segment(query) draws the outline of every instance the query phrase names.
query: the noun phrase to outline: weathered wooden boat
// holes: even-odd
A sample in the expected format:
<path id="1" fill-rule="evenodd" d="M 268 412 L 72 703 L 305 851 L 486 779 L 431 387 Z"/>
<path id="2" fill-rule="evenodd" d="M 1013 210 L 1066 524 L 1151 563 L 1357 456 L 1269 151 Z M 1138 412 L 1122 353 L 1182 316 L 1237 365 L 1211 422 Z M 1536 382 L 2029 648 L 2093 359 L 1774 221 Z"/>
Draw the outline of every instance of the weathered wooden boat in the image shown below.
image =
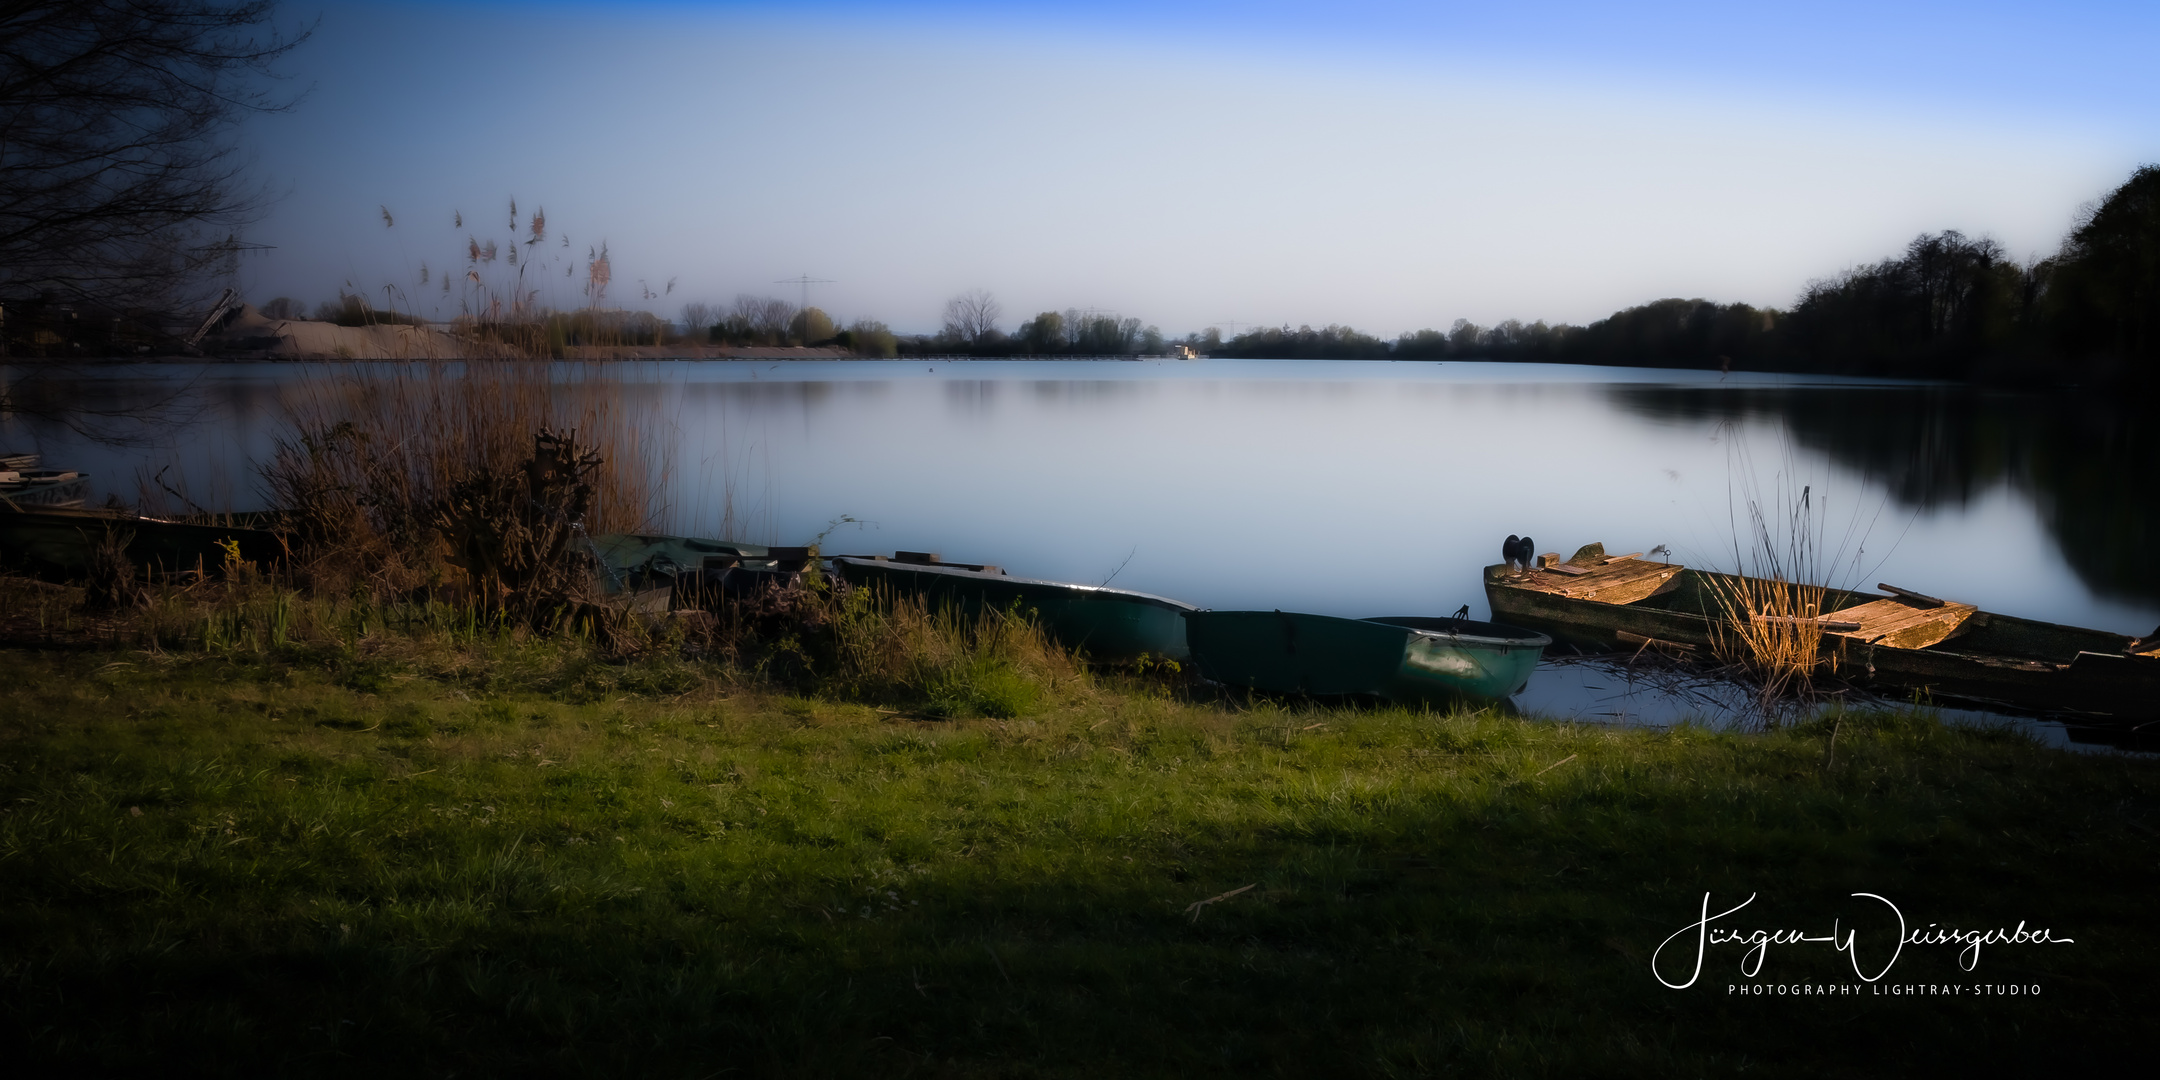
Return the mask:
<path id="1" fill-rule="evenodd" d="M 602 594 L 639 612 L 663 612 L 672 609 L 701 609 L 722 598 L 742 598 L 760 589 L 783 587 L 799 580 L 811 557 L 805 547 L 772 547 L 727 540 L 661 534 L 621 533 L 594 535 L 588 541 L 597 563 Z"/>
<path id="2" fill-rule="evenodd" d="M 1542 633 L 1507 625 L 1463 619 L 1398 616 L 1363 620 L 1280 611 L 1194 611 L 1185 615 L 1193 657 L 1203 676 L 1220 683 L 1268 691 L 1326 696 L 1369 695 L 1406 703 L 1460 698 L 1497 699 L 1521 692 L 1551 638 Z"/>
<path id="3" fill-rule="evenodd" d="M 127 558 L 153 575 L 201 570 L 215 572 L 225 565 L 229 552 L 237 551 L 238 558 L 264 567 L 285 557 L 287 547 L 277 530 L 261 527 L 261 516 L 236 515 L 240 520 L 218 524 L 203 524 L 142 517 L 130 513 L 56 508 L 20 509 L 0 501 L 0 560 L 10 568 L 61 578 L 78 577 L 90 564 L 92 550 L 110 534 L 125 538 Z"/>
<path id="4" fill-rule="evenodd" d="M 81 507 L 86 500 L 89 488 L 89 474 L 76 471 L 41 469 L 39 454 L 0 454 L 0 504 L 20 509 L 64 509 Z"/>
<path id="5" fill-rule="evenodd" d="M 2160 630 L 2140 638 L 2001 615 L 1883 583 L 1880 593 L 1827 589 L 1817 615 L 1824 659 L 1834 676 L 1899 696 L 1914 693 L 2019 711 L 2129 720 L 2160 718 Z M 1683 657 L 1712 658 L 1738 639 L 1722 598 L 1749 584 L 1761 589 L 1766 583 L 1639 558 L 1639 554 L 1609 556 L 1594 542 L 1564 562 L 1546 554 L 1527 572 L 1496 564 L 1485 569 L 1485 589 L 1495 618 L 1548 632 L 1561 641 L 1595 650 L 1659 650 Z"/>
<path id="6" fill-rule="evenodd" d="M 842 556 L 831 559 L 835 572 L 852 584 L 919 596 L 934 606 L 951 606 L 970 615 L 986 609 L 1020 609 L 1032 612 L 1049 635 L 1059 643 L 1100 659 L 1125 659 L 1149 655 L 1183 660 L 1189 653 L 1183 615 L 1193 610 L 1189 604 L 1137 591 L 1011 576 L 995 565 L 947 563 L 934 553 L 900 552 L 892 556 Z"/>

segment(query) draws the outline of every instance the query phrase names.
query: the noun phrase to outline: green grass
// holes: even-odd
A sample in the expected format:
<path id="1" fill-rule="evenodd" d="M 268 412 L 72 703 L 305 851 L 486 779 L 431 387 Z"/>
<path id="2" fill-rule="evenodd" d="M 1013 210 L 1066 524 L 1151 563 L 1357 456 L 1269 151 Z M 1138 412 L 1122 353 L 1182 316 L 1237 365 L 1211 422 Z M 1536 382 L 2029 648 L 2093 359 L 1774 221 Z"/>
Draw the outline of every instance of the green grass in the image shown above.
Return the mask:
<path id="1" fill-rule="evenodd" d="M 2008 734 L 1951 730 L 1919 716 L 1851 717 L 1825 728 L 1761 735 L 1605 730 L 1501 717 L 1188 701 L 1154 684 L 1101 682 L 1048 695 L 1007 669 L 985 668 L 944 689 L 963 721 L 753 690 L 677 658 L 611 664 L 572 645 L 481 643 L 400 658 L 363 649 L 191 655 L 108 649 L 0 652 L 11 674 L 0 692 L 0 1032 L 12 1059 L 41 1071 L 350 1075 L 1732 1075 L 1808 1076 L 2060 1069 L 2154 1035 L 2160 772 L 2147 760 L 2046 751 Z M 2076 945 L 1988 948 L 1969 977 L 1946 948 L 1908 947 L 1889 982 L 2038 983 L 2039 998 L 1737 997 L 1739 948 L 1713 950 L 1701 984 L 1672 992 L 1651 977 L 1651 951 L 1692 918 L 1707 889 L 1725 906 L 1761 894 L 1738 924 L 1825 933 L 1859 890 L 1887 895 L 1917 922 L 2047 925 Z M 1854 981 L 1842 957 L 1821 946 L 1773 948 L 1760 982 Z"/>

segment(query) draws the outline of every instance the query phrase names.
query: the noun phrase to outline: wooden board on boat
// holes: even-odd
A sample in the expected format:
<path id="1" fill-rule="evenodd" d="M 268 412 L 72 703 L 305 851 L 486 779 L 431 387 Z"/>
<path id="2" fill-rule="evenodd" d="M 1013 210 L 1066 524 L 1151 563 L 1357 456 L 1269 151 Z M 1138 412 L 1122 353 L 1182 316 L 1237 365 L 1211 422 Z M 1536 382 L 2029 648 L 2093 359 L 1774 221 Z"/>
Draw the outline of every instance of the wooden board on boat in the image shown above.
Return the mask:
<path id="1" fill-rule="evenodd" d="M 1827 612 L 1819 621 L 1839 627 L 1822 635 L 1823 651 L 1839 677 L 1896 694 L 1961 700 L 1985 706 L 2126 722 L 2160 720 L 2160 630 L 2144 639 L 1991 613 L 1906 590 L 1885 587 L 1892 597 L 1837 589 L 1825 594 Z M 1583 578 L 1516 573 L 1498 564 L 1485 568 L 1485 589 L 1495 619 L 1541 631 L 1580 647 L 1637 651 L 1647 646 L 1714 652 L 1729 636 L 1717 597 L 1728 594 L 1739 578 L 1687 569 L 1653 599 L 1626 604 L 1568 595 L 1570 584 Z M 1588 545 L 1570 563 L 1595 565 L 1603 556 L 1602 546 Z"/>
<path id="2" fill-rule="evenodd" d="M 1940 606 L 1929 606 L 1904 596 L 1894 596 L 1835 611 L 1835 617 L 1840 621 L 1858 623 L 1856 629 L 1833 631 L 1839 636 L 1870 644 L 1911 649 L 1925 648 L 1957 636 L 1978 609 L 1972 604 L 1940 602 Z"/>
<path id="3" fill-rule="evenodd" d="M 1539 568 L 1522 575 L 1515 585 L 1556 596 L 1622 605 L 1634 603 L 1672 588 L 1684 567 L 1678 564 L 1649 561 L 1631 556 L 1612 558 L 1588 557 L 1579 552 L 1576 558 L 1561 566 Z"/>

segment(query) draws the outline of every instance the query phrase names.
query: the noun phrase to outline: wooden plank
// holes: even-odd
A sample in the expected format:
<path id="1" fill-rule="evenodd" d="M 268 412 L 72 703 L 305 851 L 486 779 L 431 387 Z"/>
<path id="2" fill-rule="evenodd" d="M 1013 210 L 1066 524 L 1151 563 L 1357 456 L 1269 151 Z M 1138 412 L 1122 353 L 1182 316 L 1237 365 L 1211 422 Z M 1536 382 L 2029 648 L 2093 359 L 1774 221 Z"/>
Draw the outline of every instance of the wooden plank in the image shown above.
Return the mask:
<path id="1" fill-rule="evenodd" d="M 1574 585 L 1565 591 L 1565 595 L 1617 604 L 1630 604 L 1656 594 L 1674 582 L 1683 567 L 1638 561 L 1630 565 L 1619 565 Z"/>
<path id="2" fill-rule="evenodd" d="M 1629 560 L 1622 562 L 1587 567 L 1559 564 L 1542 567 L 1554 576 L 1530 575 L 1520 581 L 1519 586 L 1550 594 L 1614 604 L 1630 604 L 1659 593 L 1672 585 L 1684 569 L 1681 565 Z"/>
<path id="3" fill-rule="evenodd" d="M 1612 564 L 1639 558 L 1644 552 L 1636 552 L 1623 555 L 1609 557 L 1601 560 L 1601 564 Z"/>
<path id="4" fill-rule="evenodd" d="M 1750 614 L 1753 622 L 1767 624 L 1794 625 L 1815 625 L 1827 632 L 1852 632 L 1861 630 L 1863 626 L 1862 622 L 1843 619 L 1834 619 L 1827 616 L 1804 618 Z"/>
<path id="5" fill-rule="evenodd" d="M 1834 612 L 1836 618 L 1860 624 L 1853 630 L 1838 631 L 1848 637 L 1870 644 L 1909 649 L 1927 648 L 1959 633 L 1977 610 L 1973 605 L 1941 602 L 1933 606 L 1898 595 Z"/>
<path id="6" fill-rule="evenodd" d="M 1940 607 L 1945 606 L 1947 602 L 1941 599 L 1885 583 L 1878 582 L 1877 588 L 1915 602 L 1927 607 Z"/>
<path id="7" fill-rule="evenodd" d="M 1665 648 L 1688 652 L 1695 652 L 1695 646 L 1651 637 L 1624 630 L 1614 632 L 1616 639 L 1623 643 L 1646 647 Z"/>

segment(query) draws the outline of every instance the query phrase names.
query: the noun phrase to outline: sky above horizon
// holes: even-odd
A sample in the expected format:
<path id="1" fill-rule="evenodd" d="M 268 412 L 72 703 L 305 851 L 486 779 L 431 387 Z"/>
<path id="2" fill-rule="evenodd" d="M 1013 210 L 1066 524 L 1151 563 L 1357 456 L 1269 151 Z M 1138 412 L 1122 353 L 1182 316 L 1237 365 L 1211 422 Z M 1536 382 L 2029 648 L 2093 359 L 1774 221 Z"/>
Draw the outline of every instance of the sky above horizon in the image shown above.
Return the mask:
<path id="1" fill-rule="evenodd" d="M 509 203 L 547 210 L 546 244 L 520 249 L 541 303 L 581 305 L 587 252 L 605 241 L 614 267 L 608 302 L 674 317 L 686 301 L 726 303 L 739 293 L 801 297 L 783 278 L 816 276 L 809 300 L 843 319 L 878 318 L 904 333 L 935 330 L 944 300 L 971 287 L 997 295 L 1008 331 L 1035 311 L 1090 307 L 1140 318 L 1174 336 L 1213 325 L 1342 323 L 1385 336 L 1463 319 L 1585 322 L 1666 295 L 1786 307 L 1809 280 L 1894 254 L 1917 233 L 1953 228 L 1995 238 L 2019 259 L 2051 254 L 2086 205 L 2160 155 L 2160 4 L 1603 4 L 1211 3 L 287 3 L 283 18 L 321 21 L 285 66 L 308 95 L 293 112 L 252 121 L 248 145 L 278 203 L 249 238 L 275 246 L 240 270 L 251 301 L 289 294 L 310 306 L 344 289 L 425 314 L 456 315 L 468 240 L 511 244 Z"/>

